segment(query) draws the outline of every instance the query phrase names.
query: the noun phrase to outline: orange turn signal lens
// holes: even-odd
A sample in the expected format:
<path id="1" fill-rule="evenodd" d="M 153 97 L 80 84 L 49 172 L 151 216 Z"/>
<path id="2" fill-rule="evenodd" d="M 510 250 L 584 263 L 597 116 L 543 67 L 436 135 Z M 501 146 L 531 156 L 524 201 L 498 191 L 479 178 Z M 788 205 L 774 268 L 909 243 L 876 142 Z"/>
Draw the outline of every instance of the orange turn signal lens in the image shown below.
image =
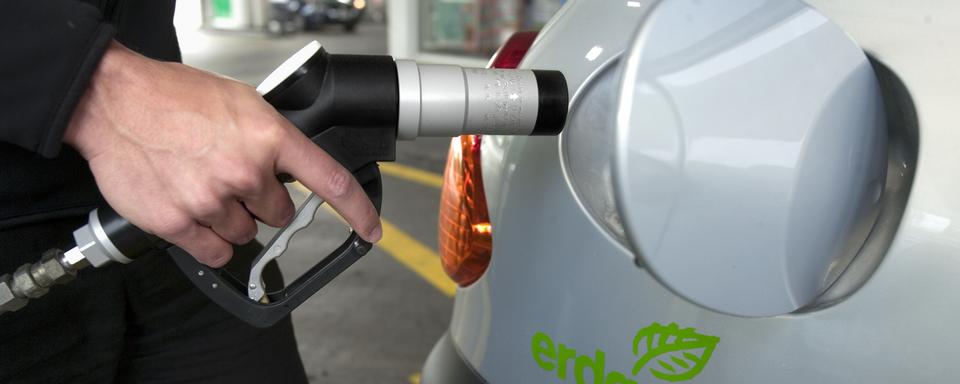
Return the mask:
<path id="1" fill-rule="evenodd" d="M 483 186 L 480 162 L 480 151 L 481 135 L 465 135 L 452 139 L 445 170 L 440 202 L 439 231 L 439 247 L 442 265 L 446 273 L 461 287 L 470 285 L 482 276 L 489 264 L 492 251 L 492 231 Z"/>
<path id="2" fill-rule="evenodd" d="M 480 155 L 481 135 L 465 135 L 452 139 L 444 174 L 444 181 L 441 193 L 439 224 L 439 247 L 442 265 L 445 271 L 459 286 L 464 287 L 473 283 L 483 275 L 489 265 L 492 251 L 492 237 L 493 229 L 490 222 L 483 186 Z M 538 32 L 518 32 L 511 36 L 501 49 L 496 52 L 489 65 L 494 68 L 516 68 L 536 38 Z"/>

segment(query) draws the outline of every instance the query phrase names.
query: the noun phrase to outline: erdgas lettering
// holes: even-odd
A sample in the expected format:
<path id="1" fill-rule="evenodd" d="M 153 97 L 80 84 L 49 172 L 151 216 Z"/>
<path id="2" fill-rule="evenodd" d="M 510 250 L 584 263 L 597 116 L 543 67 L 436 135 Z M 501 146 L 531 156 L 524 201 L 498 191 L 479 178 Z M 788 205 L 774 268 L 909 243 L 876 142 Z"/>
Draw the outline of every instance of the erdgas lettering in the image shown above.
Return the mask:
<path id="1" fill-rule="evenodd" d="M 632 353 L 638 359 L 629 370 L 621 371 L 606 365 L 606 352 L 601 349 L 580 353 L 572 346 L 556 341 L 544 332 L 536 332 L 531 339 L 531 354 L 536 365 L 545 371 L 555 373 L 557 378 L 565 381 L 570 375 L 577 384 L 637 384 L 640 378 L 649 377 L 645 372 L 657 379 L 672 382 L 684 381 L 696 377 L 706 366 L 720 340 L 719 337 L 697 333 L 694 328 L 682 328 L 674 322 L 664 326 L 655 322 L 637 331 L 632 340 Z"/>

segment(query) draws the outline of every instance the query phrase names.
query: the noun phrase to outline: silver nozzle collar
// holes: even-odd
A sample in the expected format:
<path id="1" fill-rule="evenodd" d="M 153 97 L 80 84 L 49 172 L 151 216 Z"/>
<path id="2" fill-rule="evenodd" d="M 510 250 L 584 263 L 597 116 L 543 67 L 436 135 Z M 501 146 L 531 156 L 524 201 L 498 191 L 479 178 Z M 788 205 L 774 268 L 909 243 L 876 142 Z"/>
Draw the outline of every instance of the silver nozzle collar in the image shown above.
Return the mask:
<path id="1" fill-rule="evenodd" d="M 130 263 L 132 260 L 123 255 L 108 237 L 101 224 L 96 209 L 90 213 L 88 223 L 82 227 L 74 231 L 73 235 L 77 245 L 77 247 L 68 251 L 71 255 L 67 255 L 70 260 L 76 260 L 75 250 L 94 267 L 99 267 L 110 262 Z"/>
<path id="2" fill-rule="evenodd" d="M 419 68 L 416 62 L 409 60 L 396 60 L 395 63 L 397 69 L 399 101 L 398 104 L 398 122 L 397 129 L 398 139 L 405 140 L 411 140 L 419 136 L 421 107 L 421 93 Z"/>
<path id="3" fill-rule="evenodd" d="M 463 68 L 455 65 L 420 64 L 407 60 L 395 60 L 398 78 L 398 139 L 409 140 L 419 136 L 432 137 L 453 137 L 463 134 L 528 135 L 533 132 L 537 122 L 540 95 L 536 76 L 532 70 Z"/>

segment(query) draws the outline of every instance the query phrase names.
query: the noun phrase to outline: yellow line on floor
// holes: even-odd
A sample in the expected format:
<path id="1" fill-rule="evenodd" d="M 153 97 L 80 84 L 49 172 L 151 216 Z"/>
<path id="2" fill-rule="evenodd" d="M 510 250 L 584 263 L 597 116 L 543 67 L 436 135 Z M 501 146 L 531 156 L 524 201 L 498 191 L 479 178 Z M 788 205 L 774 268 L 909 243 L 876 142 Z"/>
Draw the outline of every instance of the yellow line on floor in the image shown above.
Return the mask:
<path id="1" fill-rule="evenodd" d="M 410 375 L 408 378 L 408 380 L 410 384 L 420 384 L 420 379 L 421 375 L 418 373 L 417 373 Z"/>
<path id="2" fill-rule="evenodd" d="M 403 179 L 438 189 L 443 185 L 443 177 L 439 174 L 423 170 L 416 168 L 395 163 L 379 163 L 380 169 L 382 173 L 389 176 Z"/>
<path id="3" fill-rule="evenodd" d="M 417 274 L 448 297 L 453 297 L 456 290 L 456 285 L 445 273 L 442 268 L 439 255 L 431 248 L 421 243 L 386 219 L 381 218 L 383 234 L 381 240 L 375 245 L 385 251 L 397 261 Z M 298 191 L 307 195 L 311 192 L 300 183 L 296 182 L 292 184 Z M 339 219 L 340 217 L 328 204 L 322 205 Z"/>
<path id="4" fill-rule="evenodd" d="M 383 237 L 376 245 L 385 251 L 402 264 L 413 271 L 447 296 L 453 297 L 457 287 L 444 272 L 441 265 L 439 256 L 431 249 L 416 240 L 385 219 L 381 219 L 383 232 Z"/>

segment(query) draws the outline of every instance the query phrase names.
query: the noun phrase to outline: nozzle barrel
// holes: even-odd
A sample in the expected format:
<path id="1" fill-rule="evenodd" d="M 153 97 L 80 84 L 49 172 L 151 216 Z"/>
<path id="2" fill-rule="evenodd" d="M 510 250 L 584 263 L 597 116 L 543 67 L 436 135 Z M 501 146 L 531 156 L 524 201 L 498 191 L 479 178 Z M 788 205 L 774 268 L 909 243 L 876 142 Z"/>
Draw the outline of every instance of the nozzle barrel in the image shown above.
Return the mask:
<path id="1" fill-rule="evenodd" d="M 395 60 L 389 56 L 335 55 L 326 53 L 318 43 L 312 42 L 295 54 L 269 75 L 257 89 L 282 114 L 310 137 L 332 126 L 381 127 L 396 126 L 396 138 L 410 140 L 419 136 L 452 137 L 464 134 L 523 135 L 558 135 L 562 130 L 566 119 L 568 104 L 568 92 L 565 78 L 560 72 L 547 70 L 465 68 L 454 65 L 419 64 L 409 60 Z"/>
<path id="2" fill-rule="evenodd" d="M 420 64 L 407 60 L 396 60 L 399 101 L 397 131 L 399 139 L 412 139 L 419 136 L 453 137 L 464 134 L 523 135 L 557 135 L 562 129 L 566 118 L 568 98 L 566 82 L 562 74 L 556 71 L 463 68 L 455 65 L 442 65 Z"/>

